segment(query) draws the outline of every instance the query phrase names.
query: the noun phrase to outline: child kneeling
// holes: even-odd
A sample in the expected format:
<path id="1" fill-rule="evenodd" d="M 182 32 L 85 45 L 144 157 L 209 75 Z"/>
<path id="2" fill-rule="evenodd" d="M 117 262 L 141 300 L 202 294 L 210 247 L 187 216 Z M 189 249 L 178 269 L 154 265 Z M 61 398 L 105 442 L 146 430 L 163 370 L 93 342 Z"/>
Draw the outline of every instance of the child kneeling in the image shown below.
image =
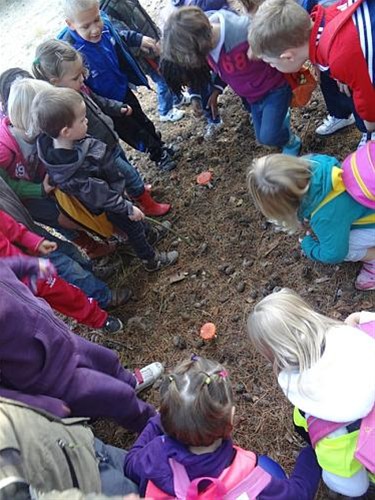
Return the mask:
<path id="1" fill-rule="evenodd" d="M 161 252 L 154 250 L 146 237 L 146 226 L 143 221 L 144 213 L 125 199 L 125 181 L 123 173 L 114 167 L 113 153 L 109 151 L 105 143 L 86 135 L 87 129 L 86 107 L 82 96 L 70 88 L 50 88 L 37 95 L 33 102 L 32 113 L 35 120 L 35 129 L 43 133 L 38 139 L 38 153 L 49 175 L 50 182 L 69 195 L 74 196 L 90 211 L 95 214 L 105 213 L 113 225 L 126 233 L 137 256 L 142 260 L 147 271 L 155 271 L 175 263 L 179 257 L 177 251 Z"/>
<path id="2" fill-rule="evenodd" d="M 189 359 L 184 361 L 162 382 L 160 415 L 152 418 L 125 458 L 124 472 L 127 477 L 139 485 L 140 494 L 154 499 L 187 498 L 200 498 L 204 499 L 225 498 L 247 498 L 289 500 L 313 499 L 317 490 L 320 478 L 320 469 L 315 460 L 313 450 L 309 447 L 302 450 L 289 480 L 278 464 L 266 456 L 259 456 L 234 445 L 231 438 L 235 410 L 231 385 L 226 369 L 216 362 L 194 355 Z"/>
<path id="3" fill-rule="evenodd" d="M 262 213 L 270 220 L 289 231 L 295 231 L 307 224 L 309 228 L 301 242 L 302 251 L 311 259 L 332 264 L 348 261 L 363 261 L 364 265 L 356 280 L 356 288 L 360 290 L 375 290 L 375 209 L 361 203 L 349 194 L 348 189 L 343 180 L 343 172 L 337 159 L 326 155 L 315 154 L 300 158 L 275 154 L 256 159 L 249 171 L 248 178 L 249 189 L 255 203 Z"/>

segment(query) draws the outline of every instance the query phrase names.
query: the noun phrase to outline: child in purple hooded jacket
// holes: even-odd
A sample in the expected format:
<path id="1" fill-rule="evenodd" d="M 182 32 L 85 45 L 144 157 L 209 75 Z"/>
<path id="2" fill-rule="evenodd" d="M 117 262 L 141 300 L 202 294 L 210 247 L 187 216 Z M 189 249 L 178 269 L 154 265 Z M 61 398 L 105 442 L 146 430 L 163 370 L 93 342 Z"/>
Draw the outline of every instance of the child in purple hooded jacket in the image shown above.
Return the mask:
<path id="1" fill-rule="evenodd" d="M 155 413 L 153 406 L 137 398 L 137 393 L 153 383 L 164 372 L 161 363 L 154 363 L 132 373 L 124 369 L 117 354 L 113 351 L 73 334 L 65 324 L 55 316 L 46 302 L 34 296 L 31 290 L 20 280 L 26 276 L 30 278 L 32 283 L 39 277 L 46 278 L 54 272 L 53 267 L 46 265 L 45 260 L 31 257 L 16 256 L 2 259 L 0 267 L 0 317 L 1 367 L 0 396 L 18 400 L 62 417 L 68 416 L 103 417 L 111 418 L 131 431 L 140 432 Z"/>
<path id="2" fill-rule="evenodd" d="M 231 438 L 235 410 L 231 385 L 226 369 L 216 362 L 194 355 L 189 359 L 184 361 L 162 382 L 160 414 L 152 418 L 126 456 L 124 469 L 125 475 L 139 486 L 140 494 L 154 499 L 175 497 L 182 498 L 178 477 L 186 473 L 190 487 L 197 486 L 202 499 L 222 498 L 222 495 L 214 495 L 215 487 L 207 481 L 207 476 L 216 484 L 216 488 L 224 486 L 227 493 L 245 481 L 250 481 L 242 490 L 236 490 L 237 497 L 246 492 L 250 498 L 261 500 L 311 500 L 315 497 L 320 479 L 320 470 L 311 447 L 304 448 L 299 455 L 294 470 L 288 479 L 281 467 L 271 459 L 242 449 L 234 445 Z M 205 480 L 197 485 L 195 480 L 204 476 Z"/>

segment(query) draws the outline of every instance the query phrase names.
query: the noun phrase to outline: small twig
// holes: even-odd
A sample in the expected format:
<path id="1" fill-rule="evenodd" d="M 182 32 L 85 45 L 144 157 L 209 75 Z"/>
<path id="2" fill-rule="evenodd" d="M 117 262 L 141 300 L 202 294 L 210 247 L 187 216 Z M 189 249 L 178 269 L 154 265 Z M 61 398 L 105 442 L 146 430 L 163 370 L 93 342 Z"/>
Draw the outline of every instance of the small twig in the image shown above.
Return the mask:
<path id="1" fill-rule="evenodd" d="M 106 335 L 103 334 L 99 332 L 96 332 L 96 336 L 97 335 L 105 340 L 105 341 L 113 344 L 128 350 L 132 351 L 135 349 L 131 347 L 122 342 L 114 340 L 113 340 Z"/>
<path id="2" fill-rule="evenodd" d="M 278 246 L 279 242 L 280 241 L 275 242 L 263 255 L 263 257 L 266 257 Z"/>
<path id="3" fill-rule="evenodd" d="M 145 220 L 146 220 L 151 223 L 154 224 L 158 225 L 166 229 L 173 234 L 179 238 L 183 241 L 190 246 L 192 246 L 192 244 L 187 237 L 181 235 L 180 233 L 173 229 L 165 226 L 163 223 L 152 218 L 147 216 L 145 216 Z"/>

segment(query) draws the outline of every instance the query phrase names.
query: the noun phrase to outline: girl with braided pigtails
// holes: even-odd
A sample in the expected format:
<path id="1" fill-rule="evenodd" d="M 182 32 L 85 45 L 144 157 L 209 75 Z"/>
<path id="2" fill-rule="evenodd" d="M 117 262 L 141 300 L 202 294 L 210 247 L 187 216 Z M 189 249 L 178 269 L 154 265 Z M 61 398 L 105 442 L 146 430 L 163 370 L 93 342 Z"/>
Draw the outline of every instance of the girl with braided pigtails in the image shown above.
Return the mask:
<path id="1" fill-rule="evenodd" d="M 140 495 L 156 499 L 187 499 L 238 498 L 292 500 L 314 499 L 320 479 L 320 470 L 311 447 L 304 448 L 298 457 L 294 470 L 289 479 L 278 464 L 266 456 L 261 456 L 234 445 L 231 438 L 235 410 L 231 383 L 226 369 L 216 362 L 194 355 L 178 365 L 170 375 L 166 376 L 161 386 L 161 397 L 160 414 L 150 419 L 147 425 L 125 458 L 124 474 L 139 486 Z"/>

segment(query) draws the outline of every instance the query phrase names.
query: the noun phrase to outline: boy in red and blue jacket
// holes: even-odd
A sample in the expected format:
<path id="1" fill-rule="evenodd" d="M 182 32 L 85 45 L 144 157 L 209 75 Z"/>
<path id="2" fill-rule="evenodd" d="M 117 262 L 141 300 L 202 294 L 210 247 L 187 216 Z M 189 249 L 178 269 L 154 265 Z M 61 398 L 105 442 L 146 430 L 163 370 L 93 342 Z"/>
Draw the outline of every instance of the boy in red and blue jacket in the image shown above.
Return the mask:
<path id="1" fill-rule="evenodd" d="M 340 90 L 352 98 L 355 110 L 364 123 L 363 140 L 360 144 L 370 138 L 375 129 L 375 89 L 373 85 L 374 78 L 373 25 L 375 21 L 375 5 L 367 0 L 351 0 L 338 2 L 327 8 L 317 5 L 310 15 L 293 0 L 266 0 L 260 7 L 254 18 L 251 31 L 249 33 L 249 41 L 253 55 L 262 59 L 283 72 L 290 73 L 298 71 L 307 59 L 324 71 L 329 69 L 331 77 L 338 82 Z"/>

